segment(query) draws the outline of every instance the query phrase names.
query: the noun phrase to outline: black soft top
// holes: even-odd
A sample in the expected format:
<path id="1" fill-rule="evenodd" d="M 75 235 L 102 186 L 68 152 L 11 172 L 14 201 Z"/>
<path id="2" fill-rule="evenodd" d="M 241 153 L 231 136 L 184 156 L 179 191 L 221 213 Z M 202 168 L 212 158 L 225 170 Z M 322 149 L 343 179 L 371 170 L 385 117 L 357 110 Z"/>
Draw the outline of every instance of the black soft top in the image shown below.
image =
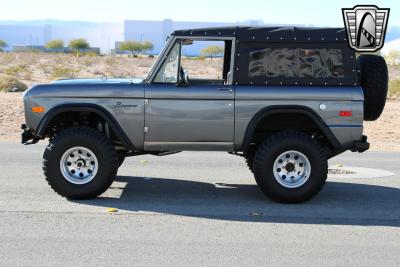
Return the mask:
<path id="1" fill-rule="evenodd" d="M 181 30 L 174 31 L 172 35 L 179 36 L 191 36 L 236 37 L 239 42 L 296 42 L 346 42 L 346 33 L 344 28 L 328 28 L 306 27 L 253 27 L 237 26 L 235 27 L 223 27 L 205 28 Z"/>

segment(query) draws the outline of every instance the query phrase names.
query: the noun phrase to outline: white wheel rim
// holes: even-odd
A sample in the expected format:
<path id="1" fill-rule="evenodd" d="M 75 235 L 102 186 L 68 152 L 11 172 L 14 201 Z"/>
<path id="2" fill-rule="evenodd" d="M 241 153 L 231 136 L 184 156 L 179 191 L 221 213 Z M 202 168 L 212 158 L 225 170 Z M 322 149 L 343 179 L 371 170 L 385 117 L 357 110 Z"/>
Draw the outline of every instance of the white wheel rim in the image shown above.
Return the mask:
<path id="1" fill-rule="evenodd" d="M 296 188 L 300 187 L 305 184 L 308 180 L 310 176 L 311 172 L 311 165 L 307 157 L 302 153 L 298 151 L 291 150 L 280 154 L 276 159 L 273 165 L 273 171 L 274 177 L 278 183 L 287 188 Z"/>
<path id="2" fill-rule="evenodd" d="M 98 162 L 97 158 L 93 152 L 89 149 L 84 147 L 72 147 L 65 152 L 61 158 L 60 163 L 60 169 L 62 174 L 67 181 L 71 183 L 80 185 L 89 183 L 96 176 L 98 168 Z"/>

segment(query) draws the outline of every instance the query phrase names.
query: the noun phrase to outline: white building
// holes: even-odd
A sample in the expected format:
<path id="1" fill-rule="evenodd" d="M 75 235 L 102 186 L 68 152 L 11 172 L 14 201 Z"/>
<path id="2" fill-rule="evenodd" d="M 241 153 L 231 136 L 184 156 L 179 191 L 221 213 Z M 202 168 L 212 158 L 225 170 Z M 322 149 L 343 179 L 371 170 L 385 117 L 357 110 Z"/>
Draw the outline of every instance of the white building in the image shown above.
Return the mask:
<path id="1" fill-rule="evenodd" d="M 114 46 L 114 41 L 123 39 L 123 23 L 94 23 L 85 25 L 83 24 L 65 23 L 60 25 L 52 25 L 48 24 L 40 25 L 0 25 L 0 39 L 6 41 L 9 46 L 5 49 L 10 51 L 13 46 L 42 46 L 50 40 L 53 39 L 61 39 L 65 42 L 66 46 L 71 39 L 84 38 L 89 42 L 92 47 L 100 47 L 101 53 L 109 53 Z"/>
<path id="2" fill-rule="evenodd" d="M 194 22 L 174 21 L 170 19 L 165 19 L 162 21 L 134 20 L 124 20 L 124 41 L 132 40 L 141 41 L 150 41 L 154 44 L 154 48 L 152 53 L 158 54 L 164 46 L 167 36 L 171 34 L 173 31 L 181 29 L 198 28 L 210 27 L 225 26 L 229 26 L 234 24 L 232 23 L 202 22 Z"/>
<path id="3" fill-rule="evenodd" d="M 38 45 L 42 45 L 47 37 L 49 37 L 48 28 L 45 34 L 45 26 L 34 26 L 12 25 L 0 25 L 0 39 L 6 41 L 9 46 L 5 49 L 8 50 L 14 45 L 31 45 L 29 46 Z"/>
<path id="4" fill-rule="evenodd" d="M 142 41 L 146 40 L 151 41 L 154 45 L 154 49 L 152 53 L 156 54 L 160 52 L 165 43 L 166 37 L 172 32 L 176 30 L 195 28 L 213 27 L 239 25 L 248 25 L 252 26 L 265 25 L 262 21 L 256 20 L 234 23 L 212 22 L 204 22 L 174 21 L 170 19 L 165 19 L 161 21 L 147 20 L 126 20 L 120 23 L 98 23 L 66 21 L 49 21 L 15 22 L 15 26 L 9 23 L 3 26 L 0 20 L 0 39 L 5 40 L 9 46 L 6 50 L 10 50 L 14 46 L 42 46 L 48 41 L 52 39 L 62 39 L 67 44 L 71 39 L 80 38 L 86 38 L 92 47 L 99 47 L 102 53 L 109 53 L 115 46 L 116 42 L 131 40 Z M 197 47 L 194 46 L 186 50 L 188 54 Z"/>

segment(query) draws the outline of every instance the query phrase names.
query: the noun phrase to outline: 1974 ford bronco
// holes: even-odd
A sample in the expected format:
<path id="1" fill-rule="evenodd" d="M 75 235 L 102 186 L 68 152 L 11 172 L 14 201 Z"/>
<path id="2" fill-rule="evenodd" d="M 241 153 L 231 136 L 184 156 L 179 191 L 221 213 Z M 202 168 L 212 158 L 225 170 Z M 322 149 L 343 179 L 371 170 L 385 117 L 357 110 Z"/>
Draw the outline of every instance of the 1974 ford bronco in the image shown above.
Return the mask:
<path id="1" fill-rule="evenodd" d="M 357 58 L 354 51 L 348 47 L 344 29 L 332 28 L 262 27 L 258 28 L 242 27 L 226 27 L 174 31 L 146 79 L 80 79 L 60 80 L 30 88 L 24 95 L 26 124 L 22 125 L 22 144 L 32 144 L 49 137 L 49 143 L 43 155 L 43 170 L 48 183 L 58 194 L 71 199 L 93 198 L 103 193 L 112 183 L 125 157 L 145 154 L 166 155 L 186 150 L 224 151 L 244 157 L 258 185 L 265 194 L 276 201 L 287 203 L 299 203 L 310 199 L 320 191 L 326 180 L 328 169 L 328 159 L 345 151 L 362 152 L 369 148 L 367 137 L 363 135 L 363 120 L 377 120 L 383 110 L 387 96 L 388 73 L 384 59 L 376 55 L 361 55 Z M 202 60 L 206 67 L 221 61 L 221 67 L 214 76 L 201 71 L 191 72 L 187 57 L 189 48 L 205 44 L 221 44 L 224 48 L 224 54 L 217 59 Z"/>

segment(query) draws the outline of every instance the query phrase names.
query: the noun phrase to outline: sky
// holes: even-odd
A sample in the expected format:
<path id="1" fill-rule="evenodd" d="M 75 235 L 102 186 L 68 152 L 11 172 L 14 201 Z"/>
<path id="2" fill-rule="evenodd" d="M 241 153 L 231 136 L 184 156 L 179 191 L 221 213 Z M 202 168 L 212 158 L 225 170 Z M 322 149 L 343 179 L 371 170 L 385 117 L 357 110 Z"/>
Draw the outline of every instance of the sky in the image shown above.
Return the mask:
<path id="1" fill-rule="evenodd" d="M 250 20 L 262 20 L 266 23 L 299 24 L 322 26 L 343 26 L 341 8 L 349 8 L 359 4 L 373 4 L 383 8 L 391 8 L 389 26 L 400 26 L 400 0 L 386 0 L 363 2 L 348 0 L 269 0 L 162 0 L 150 0 L 146 1 L 130 0 L 65 0 L 61 1 L 55 0 L 0 0 L 0 20 L 41 20 L 45 19 L 76 20 L 98 22 L 120 22 L 127 19 L 152 20 L 161 20 L 166 18 L 181 21 L 235 22 Z"/>

